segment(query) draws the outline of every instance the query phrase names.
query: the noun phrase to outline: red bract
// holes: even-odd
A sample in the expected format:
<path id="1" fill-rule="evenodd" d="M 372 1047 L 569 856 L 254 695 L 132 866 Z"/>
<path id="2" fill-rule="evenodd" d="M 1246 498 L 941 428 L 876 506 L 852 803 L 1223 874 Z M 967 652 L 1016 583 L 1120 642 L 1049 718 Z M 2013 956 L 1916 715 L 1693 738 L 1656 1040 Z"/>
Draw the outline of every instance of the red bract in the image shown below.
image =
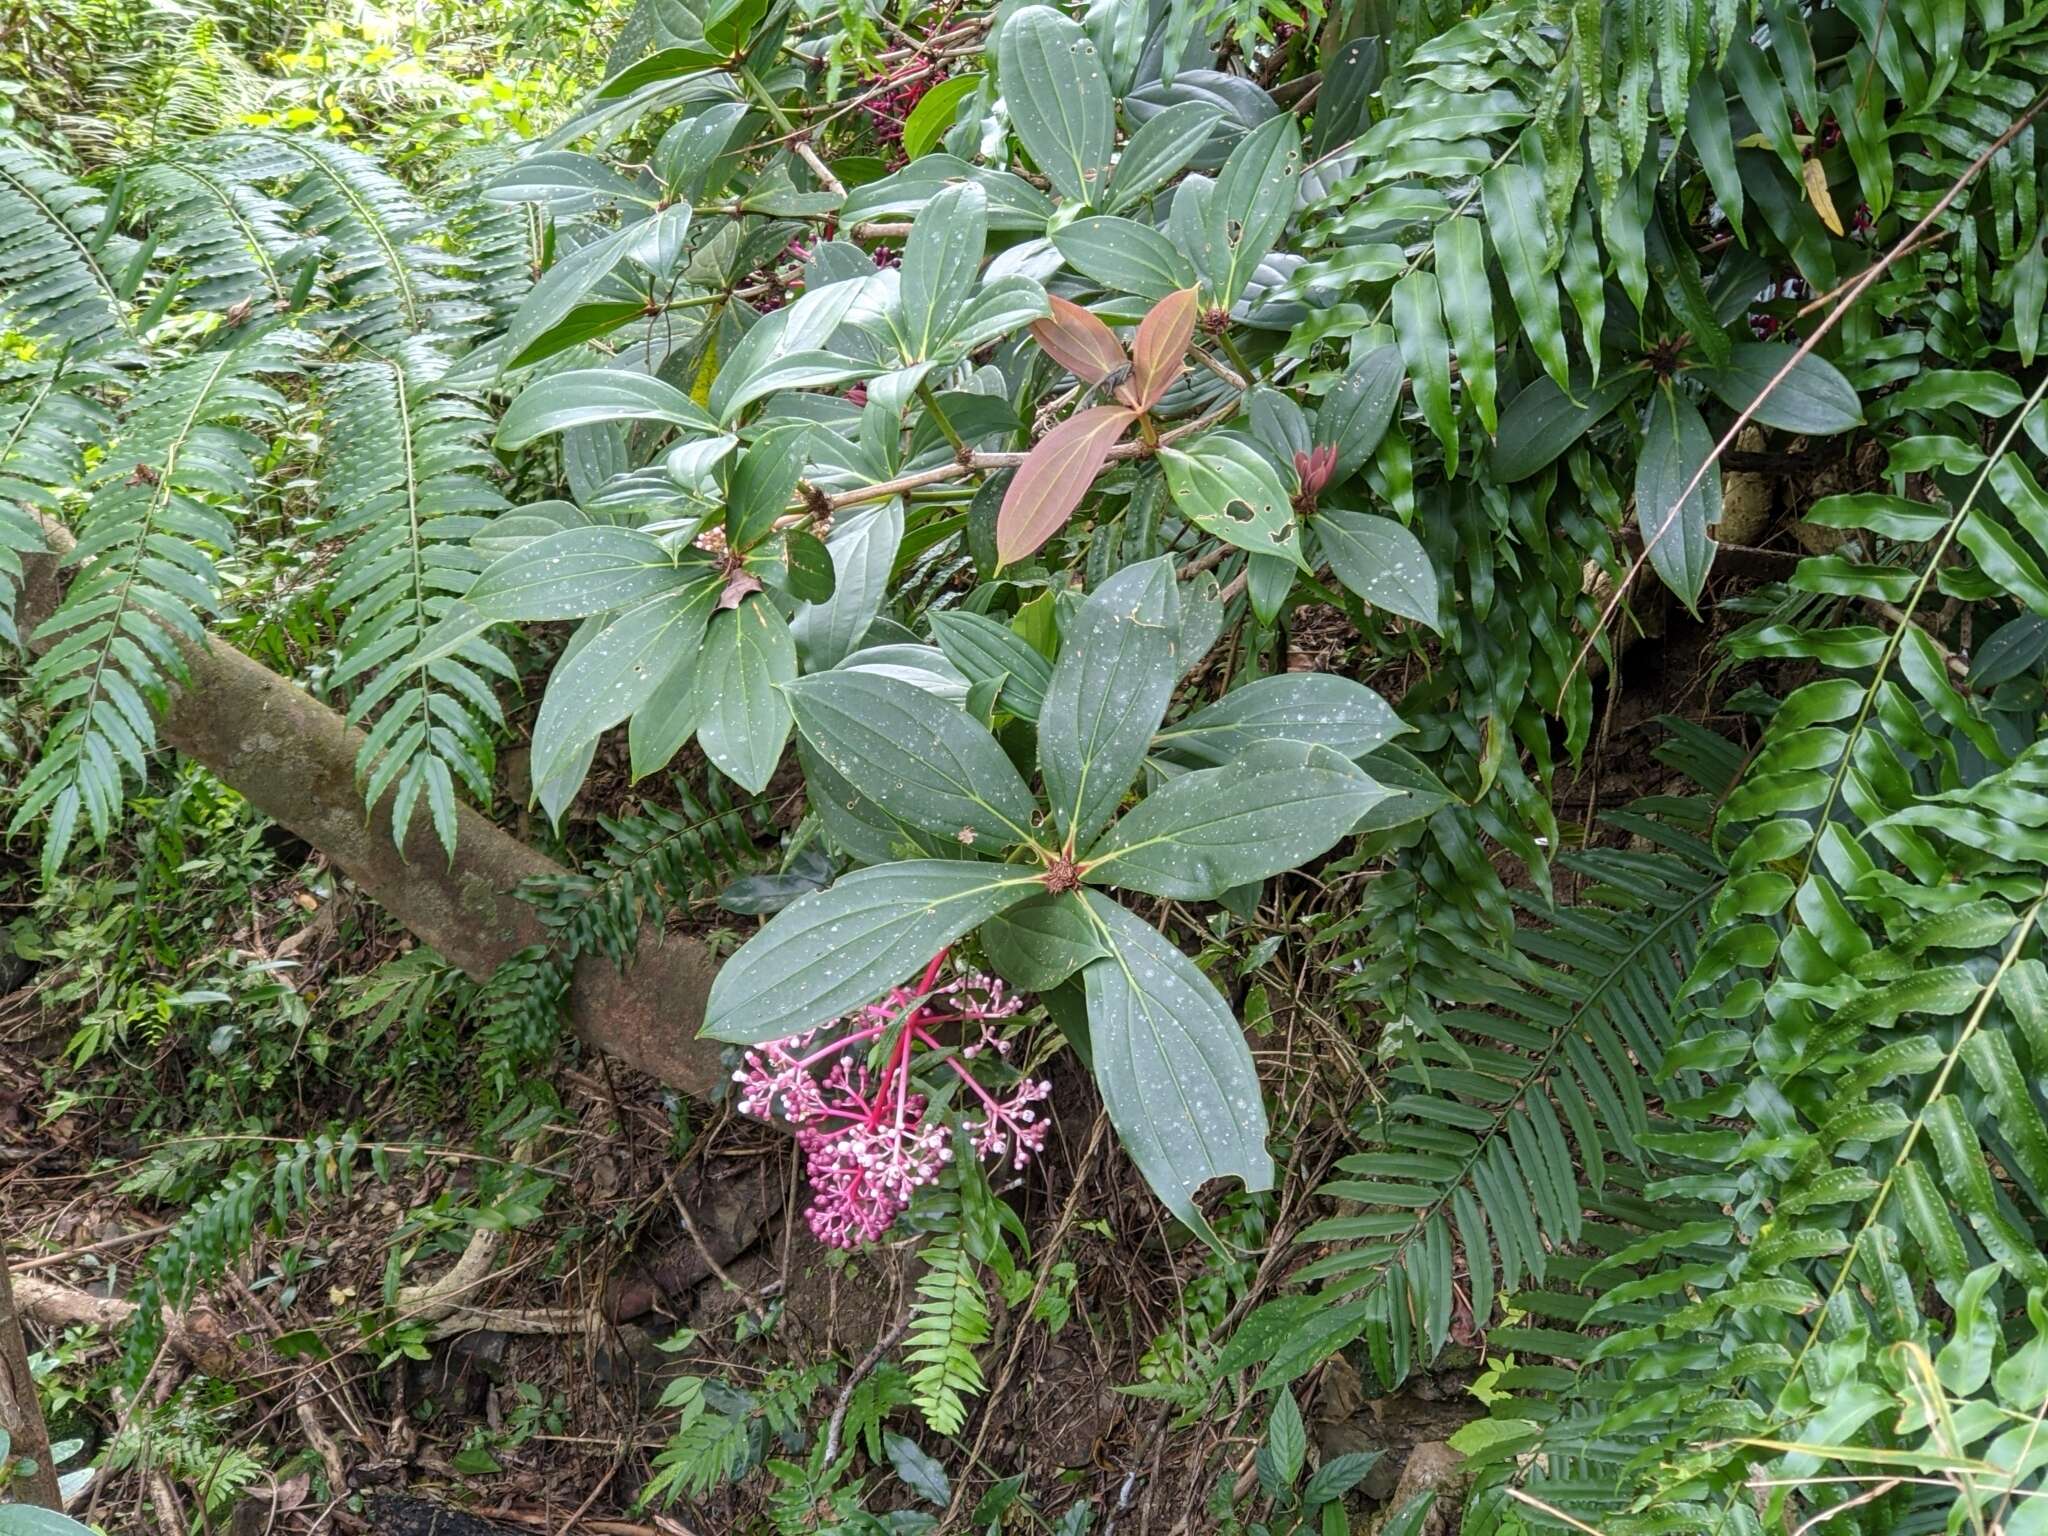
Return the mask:
<path id="1" fill-rule="evenodd" d="M 994 977 L 968 973 L 940 985 L 943 951 L 913 985 L 902 986 L 841 1020 L 749 1050 L 734 1079 L 740 1086 L 740 1111 L 762 1118 L 779 1116 L 796 1128 L 814 1195 L 805 1217 L 818 1239 L 848 1249 L 881 1237 L 920 1186 L 933 1182 L 955 1153 L 947 1126 L 927 1119 L 928 1097 L 912 1085 L 920 1053 L 946 1050 L 930 1031 L 948 1025 L 977 1025 L 979 1033 L 957 1052 L 940 1058 L 979 1102 L 962 1127 L 973 1155 L 1003 1158 L 1019 1169 L 1042 1148 L 1049 1125 L 1038 1106 L 1049 1096 L 1050 1082 L 1022 1077 L 1001 1095 L 990 1092 L 964 1063 L 991 1051 L 1006 1056 L 1010 1045 L 991 1026 L 1019 1012 L 1024 1003 Z M 869 1067 L 863 1046 L 894 1032 L 887 1060 L 879 1070 Z"/>
<path id="2" fill-rule="evenodd" d="M 1306 453 L 1297 452 L 1292 456 L 1299 484 L 1298 503 L 1305 508 L 1313 509 L 1321 492 L 1328 484 L 1335 467 L 1337 452 L 1335 444 L 1316 445 Z"/>

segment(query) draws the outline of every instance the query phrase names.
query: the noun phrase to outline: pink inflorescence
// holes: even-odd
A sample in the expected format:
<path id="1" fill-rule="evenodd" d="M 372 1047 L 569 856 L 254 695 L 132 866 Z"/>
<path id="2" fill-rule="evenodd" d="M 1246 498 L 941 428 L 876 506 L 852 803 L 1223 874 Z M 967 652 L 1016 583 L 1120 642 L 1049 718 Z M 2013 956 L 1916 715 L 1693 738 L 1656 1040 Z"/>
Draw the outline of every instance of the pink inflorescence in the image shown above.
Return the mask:
<path id="1" fill-rule="evenodd" d="M 916 1052 L 945 1050 L 930 1031 L 948 1025 L 973 1025 L 979 1032 L 956 1052 L 942 1057 L 977 1101 L 963 1128 L 974 1155 L 1004 1159 L 1018 1169 L 1043 1147 L 1049 1123 L 1040 1107 L 1050 1094 L 1050 1082 L 1022 1077 L 1000 1094 L 990 1092 L 964 1063 L 990 1053 L 1006 1056 L 1011 1046 L 993 1027 L 1024 1006 L 998 978 L 971 973 L 940 984 L 943 951 L 915 984 L 894 988 L 887 996 L 827 1025 L 749 1049 L 735 1078 L 742 1112 L 762 1118 L 779 1116 L 796 1128 L 814 1196 L 805 1216 L 815 1236 L 831 1245 L 849 1249 L 880 1237 L 920 1186 L 932 1183 L 955 1152 L 947 1126 L 927 1120 L 928 1098 L 912 1085 Z M 887 1063 L 878 1070 L 868 1066 L 867 1044 L 894 1032 Z"/>

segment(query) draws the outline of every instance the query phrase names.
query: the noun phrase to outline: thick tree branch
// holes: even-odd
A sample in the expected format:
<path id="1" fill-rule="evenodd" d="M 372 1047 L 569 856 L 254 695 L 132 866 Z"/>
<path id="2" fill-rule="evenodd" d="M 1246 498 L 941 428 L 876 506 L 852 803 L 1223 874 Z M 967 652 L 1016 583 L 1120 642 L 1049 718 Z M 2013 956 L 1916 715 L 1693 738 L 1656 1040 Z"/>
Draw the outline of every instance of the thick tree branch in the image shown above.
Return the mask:
<path id="1" fill-rule="evenodd" d="M 547 938 L 532 908 L 515 893 L 523 879 L 562 873 L 560 867 L 467 806 L 459 807 L 457 849 L 450 860 L 422 818 L 416 818 L 403 852 L 393 844 L 388 802 L 366 816 L 353 766 L 364 735 L 302 689 L 216 638 L 203 645 L 182 647 L 191 674 L 160 722 L 163 739 L 209 769 L 266 814 L 323 853 L 418 938 L 473 977 L 484 978 L 512 953 Z M 622 975 L 601 955 L 586 956 L 577 966 L 571 991 L 572 1023 L 586 1042 L 690 1095 L 706 1097 L 721 1080 L 717 1044 L 697 1038 L 716 962 L 695 940 L 648 931 L 631 969 Z M 29 557 L 21 600 L 23 633 L 30 634 L 57 606 L 65 581 L 54 557 Z M 60 554 L 72 546 L 64 529 L 45 522 L 45 535 Z"/>

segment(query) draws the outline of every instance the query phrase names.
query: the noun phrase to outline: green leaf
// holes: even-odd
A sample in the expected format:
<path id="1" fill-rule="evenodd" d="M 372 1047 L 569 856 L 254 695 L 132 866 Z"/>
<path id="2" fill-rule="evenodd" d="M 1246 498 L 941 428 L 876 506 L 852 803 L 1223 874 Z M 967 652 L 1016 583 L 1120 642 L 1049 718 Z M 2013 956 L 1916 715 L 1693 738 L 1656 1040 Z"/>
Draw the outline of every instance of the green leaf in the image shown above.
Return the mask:
<path id="1" fill-rule="evenodd" d="M 790 595 L 806 603 L 822 603 L 830 600 L 835 592 L 836 575 L 832 557 L 825 544 L 813 534 L 803 529 L 792 529 L 784 536 Z"/>
<path id="2" fill-rule="evenodd" d="M 1349 678 L 1323 672 L 1289 672 L 1255 680 L 1160 731 L 1152 743 L 1155 753 L 1199 765 L 1222 765 L 1267 742 L 1290 741 L 1320 745 L 1351 759 L 1362 757 L 1410 729 L 1374 691 Z"/>
<path id="3" fill-rule="evenodd" d="M 680 203 L 561 255 L 525 296 L 506 331 L 504 353 L 515 364 L 524 361 L 522 354 L 567 316 L 589 292 L 608 276 L 629 251 L 650 243 L 681 242 L 690 226 L 691 207 Z"/>
<path id="4" fill-rule="evenodd" d="M 1046 5 L 1033 5 L 1009 13 L 996 38 L 999 76 L 1013 129 L 1031 158 L 1061 197 L 1071 202 L 1090 202 L 1101 174 L 1109 167 L 1114 146 L 1114 104 L 1096 47 L 1080 26 Z"/>
<path id="5" fill-rule="evenodd" d="M 1434 242 L 1436 274 L 1444 316 L 1455 344 L 1461 385 L 1489 436 L 1497 430 L 1495 342 L 1491 288 L 1486 274 L 1483 232 L 1479 221 L 1468 216 L 1445 220 L 1436 227 Z"/>
<path id="6" fill-rule="evenodd" d="M 944 1507 L 951 1499 L 951 1486 L 942 1465 L 913 1441 L 900 1434 L 884 1431 L 883 1442 L 889 1460 L 897 1475 L 910 1490 L 934 1506 Z"/>
<path id="7" fill-rule="evenodd" d="M 1508 161 L 1491 169 L 1481 180 L 1484 214 L 1505 277 L 1530 344 L 1549 377 L 1561 387 L 1567 378 L 1568 364 L 1557 287 L 1550 275 L 1555 265 L 1552 236 L 1543 223 L 1547 208 L 1540 175 L 1517 161 Z"/>
<path id="8" fill-rule="evenodd" d="M 1137 773 L 1178 677 L 1179 597 L 1171 558 L 1162 557 L 1118 570 L 1085 600 L 1069 629 L 1040 710 L 1038 751 L 1042 776 L 1058 834 L 1071 847 L 1085 843 L 1108 821 Z"/>
<path id="9" fill-rule="evenodd" d="M 910 825 L 978 847 L 1002 848 L 1028 841 L 1036 803 L 1015 767 L 989 732 L 962 711 L 904 680 L 877 673 L 835 670 L 788 684 L 784 690 L 804 738 L 837 773 L 858 786 L 888 814 Z"/>
<path id="10" fill-rule="evenodd" d="M 1193 160 L 1206 144 L 1223 113 L 1212 103 L 1201 100 L 1186 100 L 1172 104 L 1146 120 L 1130 136 L 1112 172 L 1107 206 L 1118 209 L 1129 207 L 1162 186 Z"/>
<path id="11" fill-rule="evenodd" d="M 698 737 L 705 754 L 721 771 L 752 793 L 764 791 L 778 764 L 791 727 L 791 711 L 779 687 L 796 679 L 798 667 L 795 646 L 786 621 L 764 597 L 756 595 L 713 617 L 705 637 L 698 687 L 702 708 Z"/>
<path id="12" fill-rule="evenodd" d="M 946 188 L 919 213 L 905 246 L 900 269 L 899 304 L 899 339 L 906 362 L 931 358 L 975 287 L 987 234 L 986 193 L 972 181 Z"/>
<path id="13" fill-rule="evenodd" d="M 1754 342 L 1733 345 L 1729 362 L 1723 367 L 1697 370 L 1699 376 L 1720 400 L 1739 411 L 1759 401 L 1752 419 L 1767 426 L 1805 435 L 1825 435 L 1849 431 L 1863 423 L 1861 404 L 1855 389 L 1831 364 L 1812 354 L 1800 357 L 1785 380 L 1767 394 L 1763 393 L 1774 377 L 1797 356 L 1795 348 L 1778 343 Z"/>
<path id="14" fill-rule="evenodd" d="M 1198 279 L 1189 260 L 1158 230 L 1121 217 L 1093 216 L 1080 219 L 1052 233 L 1053 244 L 1073 268 L 1111 292 L 1124 293 L 1155 301 L 1194 285 Z"/>
<path id="15" fill-rule="evenodd" d="M 93 1536 L 93 1528 L 58 1512 L 37 1506 L 19 1503 L 0 1505 L 0 1536 Z"/>
<path id="16" fill-rule="evenodd" d="M 705 1036 L 752 1045 L 814 1028 L 878 998 L 967 932 L 1044 887 L 1036 876 L 1008 866 L 975 861 L 917 860 L 878 866 L 846 875 L 828 890 L 800 897 L 743 946 L 717 973 L 708 1001 Z"/>
<path id="17" fill-rule="evenodd" d="M 1340 582 L 1363 600 L 1384 611 L 1413 619 L 1440 633 L 1438 576 L 1424 548 L 1411 532 L 1393 519 L 1325 507 L 1315 515 L 1314 526 L 1322 553 Z"/>
<path id="18" fill-rule="evenodd" d="M 1085 897 L 1111 954 L 1083 969 L 1095 1076 L 1106 1108 L 1125 1148 L 1166 1207 L 1216 1251 L 1222 1244 L 1194 1203 L 1194 1193 L 1213 1178 L 1238 1176 L 1252 1192 L 1271 1188 L 1274 1168 L 1265 1146 L 1267 1123 L 1258 1080 L 1238 1023 L 1207 978 L 1154 927 L 1108 898 L 1090 890 Z"/>
<path id="19" fill-rule="evenodd" d="M 1195 253 L 1195 264 L 1208 275 L 1212 303 L 1227 308 L 1233 305 L 1282 234 L 1292 214 L 1296 187 L 1301 175 L 1301 140 L 1294 114 L 1282 112 L 1271 117 L 1243 137 L 1229 155 L 1209 193 L 1201 224 L 1202 251 Z"/>
<path id="20" fill-rule="evenodd" d="M 682 390 L 641 373 L 628 373 L 623 369 L 572 369 L 528 384 L 508 407 L 498 430 L 499 449 L 522 449 L 532 440 L 596 422 L 665 422 L 707 434 L 720 429 Z"/>
<path id="21" fill-rule="evenodd" d="M 1083 966 L 1109 952 L 1079 893 L 1037 895 L 988 920 L 978 932 L 979 943 L 996 971 L 1021 990 L 1043 994 L 1064 982 Z"/>
<path id="22" fill-rule="evenodd" d="M 571 620 L 620 609 L 666 593 L 680 591 L 704 579 L 710 567 L 702 558 L 679 565 L 669 551 L 649 534 L 608 525 L 566 529 L 501 557 L 476 578 L 465 598 L 466 606 L 487 620 Z"/>
<path id="23" fill-rule="evenodd" d="M 652 599 L 626 611 L 563 660 L 551 674 L 534 727 L 530 778 L 536 786 L 556 777 L 561 767 L 608 729 L 630 716 L 648 700 L 669 670 L 672 657 L 696 651 L 720 586 L 716 581 L 700 580 L 697 586 Z"/>
<path id="24" fill-rule="evenodd" d="M 790 510 L 790 501 L 807 462 L 811 434 L 815 430 L 808 422 L 798 422 L 769 427 L 751 444 L 733 470 L 726 496 L 725 527 L 729 550 L 747 552 L 771 535 L 776 521 Z"/>
<path id="25" fill-rule="evenodd" d="M 1036 721 L 1052 674 L 1051 664 L 1013 629 L 986 616 L 961 609 L 936 610 L 930 617 L 934 636 L 941 650 L 973 681 L 1002 677 L 1001 705 L 1020 718 Z"/>
<path id="26" fill-rule="evenodd" d="M 1437 280 L 1429 271 L 1415 270 L 1403 277 L 1392 290 L 1393 320 L 1404 362 L 1423 416 L 1444 450 L 1446 476 L 1455 476 L 1458 460 L 1458 431 L 1450 384 L 1450 359 Z"/>
<path id="27" fill-rule="evenodd" d="M 1092 882 L 1184 900 L 1212 900 L 1233 887 L 1269 878 L 1313 859 L 1343 839 L 1373 805 L 1389 794 L 1347 759 L 1323 746 L 1272 740 L 1223 767 L 1193 771 L 1171 779 L 1127 813 L 1086 853 L 1084 878 Z"/>
<path id="28" fill-rule="evenodd" d="M 960 102 L 978 91 L 983 78 L 978 72 L 949 77 L 934 86 L 921 97 L 904 122 L 901 142 L 906 158 L 914 160 L 932 149 L 952 124 Z"/>
<path id="29" fill-rule="evenodd" d="M 1532 381 L 1515 395 L 1503 415 L 1493 454 L 1493 473 L 1504 482 L 1514 482 L 1534 475 L 1557 459 L 1611 412 L 1636 388 L 1643 375 L 1634 372 L 1611 375 L 1595 385 L 1587 375 L 1573 374 L 1569 392 L 1546 375 Z"/>
<path id="30" fill-rule="evenodd" d="M 1214 536 L 1253 553 L 1283 557 L 1303 571 L 1308 571 L 1289 494 L 1268 460 L 1251 443 L 1220 433 L 1209 433 L 1195 439 L 1187 448 L 1163 447 L 1157 451 L 1171 495 L 1183 514 Z"/>
<path id="31" fill-rule="evenodd" d="M 790 625 L 805 666 L 813 672 L 834 667 L 855 649 L 873 624 L 887 593 L 890 574 L 904 535 L 903 502 L 893 499 L 879 506 L 839 517 L 825 546 L 833 565 L 834 589 L 830 600 L 800 609 Z"/>
<path id="32" fill-rule="evenodd" d="M 1721 486 L 1719 464 L 1707 465 L 1715 443 L 1696 407 L 1668 383 L 1653 394 L 1645 413 L 1644 438 L 1638 461 L 1635 495 L 1637 521 L 1650 562 L 1668 586 L 1695 612 L 1715 548 L 1706 531 L 1721 515 Z M 1695 489 L 1679 500 L 1702 466 L 1708 466 Z"/>
<path id="33" fill-rule="evenodd" d="M 1372 457 L 1391 421 L 1405 376 L 1401 350 L 1394 344 L 1374 348 L 1350 368 L 1324 398 L 1315 417 L 1313 440 L 1317 445 L 1335 446 L 1337 453 L 1331 484 L 1344 482 Z"/>
<path id="34" fill-rule="evenodd" d="M 1292 1393 L 1283 1389 L 1275 1395 L 1268 1425 L 1265 1448 L 1277 1487 L 1268 1492 L 1275 1493 L 1290 1489 L 1304 1467 L 1307 1445 L 1307 1431 Z"/>

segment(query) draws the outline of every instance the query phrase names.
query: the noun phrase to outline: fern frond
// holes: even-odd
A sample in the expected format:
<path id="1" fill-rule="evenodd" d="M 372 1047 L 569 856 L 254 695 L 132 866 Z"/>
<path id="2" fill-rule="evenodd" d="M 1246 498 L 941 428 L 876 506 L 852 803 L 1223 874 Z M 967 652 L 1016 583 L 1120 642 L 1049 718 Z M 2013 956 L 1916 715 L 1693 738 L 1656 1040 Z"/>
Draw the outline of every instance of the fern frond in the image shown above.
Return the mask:
<path id="1" fill-rule="evenodd" d="M 176 265 L 184 281 L 183 303 L 213 312 L 257 304 L 287 307 L 315 245 L 293 227 L 297 211 L 264 189 L 299 174 L 304 162 L 274 145 L 239 133 L 195 141 L 126 172 L 130 200 L 162 237 L 161 250 Z"/>
<path id="2" fill-rule="evenodd" d="M 679 808 L 648 805 L 637 816 L 598 818 L 610 841 L 591 870 L 528 883 L 522 889 L 567 961 L 596 950 L 623 968 L 633 957 L 643 923 L 687 902 L 697 883 L 727 877 L 752 865 L 756 855 L 755 834 L 766 815 L 761 800 L 734 801 L 729 790 L 714 776 L 699 793 L 680 777 L 670 780 Z"/>
<path id="3" fill-rule="evenodd" d="M 1657 1131 L 1646 1104 L 1660 1092 L 1662 1064 L 1691 1016 L 1677 1005 L 1723 874 L 1704 842 L 1633 810 L 1609 818 L 1657 851 L 1590 850 L 1559 861 L 1586 884 L 1579 905 L 1557 909 L 1520 895 L 1525 918 L 1512 954 L 1468 953 L 1457 1003 L 1392 1073 L 1395 1090 L 1367 1133 L 1372 1148 L 1344 1158 L 1319 1195 L 1348 1208 L 1303 1230 L 1301 1242 L 1332 1246 L 1290 1278 L 1318 1290 L 1270 1303 L 1252 1316 L 1224 1353 L 1225 1369 L 1266 1362 L 1262 1387 L 1283 1383 L 1362 1336 L 1386 1391 L 1435 1358 L 1450 1337 L 1455 1297 L 1464 1290 L 1474 1325 L 1484 1329 L 1498 1298 L 1553 1277 L 1565 1249 L 1588 1241 L 1597 1216 L 1659 1227 L 1686 1219 L 1682 1202 L 1661 1210 L 1617 1206 L 1622 1174 L 1656 1166 Z"/>
<path id="4" fill-rule="evenodd" d="M 368 156 L 332 140 L 312 138 L 287 140 L 265 138 L 264 142 L 282 145 L 301 156 L 308 169 L 291 194 L 300 211 L 300 229 L 326 243 L 328 269 L 346 335 L 383 352 L 410 336 L 460 337 L 489 315 L 470 295 L 459 257 L 427 239 L 438 221 L 410 190 Z"/>
<path id="5" fill-rule="evenodd" d="M 22 146 L 0 141 L 0 312 L 7 324 L 29 335 L 96 350 L 131 340 L 131 324 L 124 304 L 133 286 L 134 243 L 112 233 L 104 198 Z"/>
<path id="6" fill-rule="evenodd" d="M 295 332 L 275 331 L 243 335 L 153 376 L 136 392 L 121 417 L 120 435 L 103 461 L 68 564 L 81 568 L 57 611 L 38 632 L 53 644 L 31 669 L 33 690 L 56 714 L 38 762 L 23 781 L 10 835 L 40 817 L 46 821 L 43 866 L 46 879 L 57 870 L 84 820 L 96 842 L 106 839 L 130 782 L 143 780 L 156 738 L 153 714 L 186 671 L 177 643 L 203 644 L 199 612 L 214 608 L 217 579 L 211 550 L 227 550 L 235 541 L 233 513 L 254 490 L 256 471 L 250 455 L 260 444 L 244 428 L 271 420 L 284 402 L 263 378 L 296 371 L 306 344 Z"/>
<path id="7" fill-rule="evenodd" d="M 478 1074 L 500 1104 L 508 1101 L 541 1068 L 561 1037 L 568 997 L 569 967 L 537 945 L 516 952 L 501 963 L 480 988 L 469 1012 L 478 1020 L 475 1038 Z"/>
<path id="8" fill-rule="evenodd" d="M 54 514 L 63 491 L 77 484 L 83 472 L 86 450 L 101 443 L 112 425 L 111 415 L 80 389 L 103 380 L 102 371 L 64 356 L 51 363 L 32 363 L 6 380 L 0 400 L 0 638 L 19 646 L 13 613 L 23 578 L 22 556 L 43 551 L 47 545 L 32 507 Z"/>
<path id="9" fill-rule="evenodd" d="M 475 400 L 439 384 L 446 363 L 425 343 L 406 340 L 386 360 L 339 364 L 323 372 L 335 451 L 326 462 L 325 489 L 334 517 L 327 533 L 347 542 L 328 603 L 344 615 L 334 685 L 366 680 L 348 712 L 352 723 L 374 722 L 355 765 L 371 808 L 392 792 L 394 836 L 402 847 L 415 808 L 424 800 L 444 848 L 455 848 L 457 782 L 477 801 L 489 802 L 494 758 L 491 729 L 505 723 L 485 674 L 516 675 L 507 657 L 480 637 L 452 655 L 418 660 L 424 634 L 468 589 L 485 562 L 469 543 L 506 504 L 485 475 L 497 465 L 483 444 L 491 418 Z"/>
<path id="10" fill-rule="evenodd" d="M 958 1231 L 937 1233 L 920 1252 L 927 1269 L 918 1281 L 907 1340 L 906 1359 L 915 1367 L 909 1380 L 913 1399 L 934 1432 L 949 1435 L 958 1433 L 966 1421 L 966 1400 L 986 1389 L 975 1349 L 988 1341 L 990 1329 L 986 1300 Z"/>
<path id="11" fill-rule="evenodd" d="M 324 1134 L 292 1144 L 262 1163 L 240 1169 L 188 1209 L 153 1252 L 135 1298 L 137 1306 L 123 1343 L 124 1378 L 132 1390 L 148 1370 L 163 1337 L 165 1308 L 181 1309 L 197 1291 L 214 1280 L 245 1253 L 263 1221 L 279 1224 L 323 1199 L 348 1198 L 364 1169 L 381 1181 L 389 1181 L 395 1165 L 383 1147 L 365 1146 L 352 1128 L 337 1136 Z"/>

